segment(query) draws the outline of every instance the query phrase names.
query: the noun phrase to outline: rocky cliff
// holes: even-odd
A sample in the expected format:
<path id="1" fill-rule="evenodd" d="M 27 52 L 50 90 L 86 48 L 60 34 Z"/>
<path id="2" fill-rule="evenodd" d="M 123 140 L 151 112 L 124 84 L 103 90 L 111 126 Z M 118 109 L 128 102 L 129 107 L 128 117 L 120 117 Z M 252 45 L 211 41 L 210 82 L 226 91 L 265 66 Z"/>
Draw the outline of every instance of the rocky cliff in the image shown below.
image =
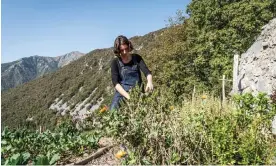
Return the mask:
<path id="1" fill-rule="evenodd" d="M 238 77 L 238 88 L 241 93 L 249 92 L 253 92 L 254 95 L 258 92 L 264 92 L 268 94 L 272 93 L 273 88 L 276 88 L 276 18 L 275 18 L 262 28 L 262 32 L 253 45 L 248 49 L 246 53 L 242 54 L 240 60 L 239 64 Z"/>

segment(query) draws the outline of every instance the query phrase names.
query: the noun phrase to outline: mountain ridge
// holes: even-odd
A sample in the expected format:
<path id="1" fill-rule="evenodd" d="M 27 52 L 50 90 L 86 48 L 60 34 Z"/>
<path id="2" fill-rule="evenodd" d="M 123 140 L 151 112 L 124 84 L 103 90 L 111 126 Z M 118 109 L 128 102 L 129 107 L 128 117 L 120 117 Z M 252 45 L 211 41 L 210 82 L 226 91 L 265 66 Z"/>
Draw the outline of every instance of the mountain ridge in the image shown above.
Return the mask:
<path id="1" fill-rule="evenodd" d="M 28 82 L 23 85 L 10 89 L 2 93 L 2 104 L 1 106 L 2 112 L 1 116 L 2 120 L 1 124 L 7 126 L 14 128 L 26 125 L 28 117 L 33 117 L 35 126 L 43 125 L 48 128 L 55 126 L 56 121 L 59 116 L 67 115 L 71 115 L 74 117 L 79 117 L 98 108 L 103 105 L 109 105 L 113 95 L 114 89 L 112 85 L 111 78 L 110 63 L 114 57 L 113 48 L 109 47 L 110 48 L 94 49 L 80 58 L 61 68 L 60 69 Z M 140 52 L 149 50 L 152 44 L 156 40 L 155 36 L 162 33 L 165 29 L 161 29 L 139 37 L 137 36 L 130 38 L 135 48 L 134 53 L 140 53 L 146 62 L 147 64 L 150 55 Z"/>
<path id="2" fill-rule="evenodd" d="M 21 85 L 29 81 L 37 78 L 43 75 L 57 70 L 60 68 L 81 57 L 86 54 L 77 51 L 73 51 L 71 52 L 60 56 L 54 57 L 47 57 L 35 55 L 33 56 L 20 58 L 20 59 L 15 61 L 1 64 L 1 90 L 6 90 L 10 88 L 13 88 L 19 85 Z"/>

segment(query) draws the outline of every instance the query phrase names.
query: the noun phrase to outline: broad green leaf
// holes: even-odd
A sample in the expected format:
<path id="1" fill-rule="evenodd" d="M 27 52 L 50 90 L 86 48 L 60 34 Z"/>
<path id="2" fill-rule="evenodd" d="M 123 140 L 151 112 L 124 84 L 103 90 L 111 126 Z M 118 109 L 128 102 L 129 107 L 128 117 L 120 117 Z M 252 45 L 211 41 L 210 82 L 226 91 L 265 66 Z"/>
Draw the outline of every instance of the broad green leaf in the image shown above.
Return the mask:
<path id="1" fill-rule="evenodd" d="M 48 156 L 43 155 L 39 155 L 36 159 L 34 163 L 34 165 L 49 165 L 49 161 L 47 157 Z"/>
<path id="2" fill-rule="evenodd" d="M 2 140 L 1 143 L 2 145 L 6 145 L 7 143 L 7 141 L 6 140 Z"/>
<path id="3" fill-rule="evenodd" d="M 26 163 L 30 157 L 30 153 L 27 152 L 22 154 L 23 158 L 23 162 L 22 165 L 23 163 L 26 164 Z"/>
<path id="4" fill-rule="evenodd" d="M 56 163 L 60 158 L 60 155 L 58 154 L 54 154 L 51 159 L 50 161 L 50 165 L 52 165 Z"/>

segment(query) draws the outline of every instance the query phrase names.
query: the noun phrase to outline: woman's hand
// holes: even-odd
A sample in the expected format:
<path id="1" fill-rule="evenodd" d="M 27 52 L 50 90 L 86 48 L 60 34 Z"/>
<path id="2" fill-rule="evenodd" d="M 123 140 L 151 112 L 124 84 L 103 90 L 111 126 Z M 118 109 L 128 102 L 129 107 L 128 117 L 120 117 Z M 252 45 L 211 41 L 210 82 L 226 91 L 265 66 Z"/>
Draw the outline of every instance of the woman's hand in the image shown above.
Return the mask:
<path id="1" fill-rule="evenodd" d="M 151 91 L 153 91 L 153 86 L 152 82 L 147 82 L 146 89 L 145 90 L 146 92 Z"/>
<path id="2" fill-rule="evenodd" d="M 146 87 L 145 92 L 152 91 L 153 89 L 152 79 L 152 75 L 150 73 L 147 77 L 147 83 Z"/>
<path id="3" fill-rule="evenodd" d="M 130 95 L 127 93 L 125 97 L 128 101 L 130 99 Z"/>

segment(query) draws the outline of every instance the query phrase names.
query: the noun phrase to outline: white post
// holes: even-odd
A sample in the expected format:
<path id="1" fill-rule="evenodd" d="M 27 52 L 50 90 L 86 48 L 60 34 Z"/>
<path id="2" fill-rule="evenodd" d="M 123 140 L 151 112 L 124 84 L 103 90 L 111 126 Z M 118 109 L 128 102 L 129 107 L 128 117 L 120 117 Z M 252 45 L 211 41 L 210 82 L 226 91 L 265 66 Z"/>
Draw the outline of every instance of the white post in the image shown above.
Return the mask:
<path id="1" fill-rule="evenodd" d="M 233 84 L 232 91 L 234 94 L 238 92 L 238 73 L 239 59 L 239 55 L 237 54 L 235 54 L 234 57 L 233 76 Z"/>
<path id="2" fill-rule="evenodd" d="M 223 103 L 225 103 L 225 75 L 223 75 L 222 82 L 222 93 Z"/>
<path id="3" fill-rule="evenodd" d="M 195 98 L 195 94 L 196 88 L 195 90 L 195 85 L 194 85 L 192 97 L 192 103 L 194 103 Z"/>
<path id="4" fill-rule="evenodd" d="M 274 116 L 274 118 L 272 122 L 272 134 L 276 135 L 276 116 Z"/>

